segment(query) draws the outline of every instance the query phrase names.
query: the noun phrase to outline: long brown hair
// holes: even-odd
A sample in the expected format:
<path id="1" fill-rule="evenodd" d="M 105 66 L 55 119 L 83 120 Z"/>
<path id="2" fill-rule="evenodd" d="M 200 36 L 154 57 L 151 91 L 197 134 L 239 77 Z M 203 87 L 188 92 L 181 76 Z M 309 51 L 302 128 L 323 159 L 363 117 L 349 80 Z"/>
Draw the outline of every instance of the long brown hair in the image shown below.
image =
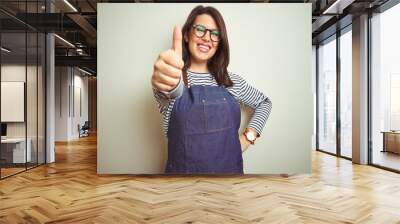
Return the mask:
<path id="1" fill-rule="evenodd" d="M 224 85 L 225 87 L 229 87 L 233 85 L 231 80 L 228 75 L 227 67 L 229 63 L 229 46 L 225 24 L 222 16 L 216 8 L 209 6 L 205 7 L 201 5 L 194 8 L 189 15 L 182 29 L 182 34 L 183 36 L 187 35 L 188 39 L 192 27 L 195 20 L 198 15 L 205 14 L 210 15 L 215 21 L 217 25 L 220 32 L 220 40 L 218 44 L 218 48 L 212 58 L 208 60 L 207 65 L 211 75 L 213 75 L 219 86 Z M 188 45 L 184 40 L 183 43 L 182 50 L 184 65 L 183 69 L 184 75 L 187 75 L 187 71 L 190 66 L 191 61 L 191 57 Z"/>

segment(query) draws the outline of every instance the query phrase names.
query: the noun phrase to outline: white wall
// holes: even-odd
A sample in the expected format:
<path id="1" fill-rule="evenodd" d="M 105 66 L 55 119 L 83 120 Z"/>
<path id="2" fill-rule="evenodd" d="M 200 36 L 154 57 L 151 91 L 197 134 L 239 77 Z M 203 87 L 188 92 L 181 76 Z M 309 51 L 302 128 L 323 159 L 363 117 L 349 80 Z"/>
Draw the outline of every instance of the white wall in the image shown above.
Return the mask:
<path id="1" fill-rule="evenodd" d="M 55 88 L 55 141 L 67 141 L 79 138 L 77 128 L 78 124 L 83 125 L 84 122 L 88 120 L 88 77 L 82 75 L 84 74 L 75 68 L 69 67 L 56 67 Z M 82 113 L 79 113 L 79 109 L 76 105 L 82 105 Z M 80 93 L 81 97 L 77 97 Z M 81 99 L 81 104 L 79 102 Z"/>
<path id="2" fill-rule="evenodd" d="M 28 85 L 27 89 L 27 110 L 28 132 L 28 137 L 34 133 L 36 137 L 36 122 L 37 118 L 36 111 L 37 106 L 36 89 L 36 66 L 28 66 L 17 64 L 5 64 L 1 66 L 1 81 L 5 82 L 9 81 L 10 82 L 15 81 L 22 82 L 26 82 L 26 75 L 27 75 L 29 87 Z M 7 137 L 25 137 L 25 130 L 26 122 L 7 122 Z M 41 73 L 41 68 L 38 72 Z M 3 111 L 7 108 L 2 108 Z"/>
<path id="3" fill-rule="evenodd" d="M 231 54 L 231 62 L 228 70 L 239 74 L 271 98 L 273 106 L 271 115 L 257 144 L 243 154 L 245 173 L 311 173 L 311 155 L 313 123 L 313 111 L 311 57 L 311 4 L 247 4 L 206 4 L 215 6 L 224 17 L 228 32 Z M 106 4 L 98 3 L 98 10 L 98 173 L 163 173 L 166 156 L 166 140 L 162 132 L 161 118 L 152 94 L 150 80 L 154 62 L 159 53 L 171 47 L 172 31 L 175 24 L 183 25 L 189 13 L 197 4 Z M 243 113 L 241 131 L 247 125 L 248 113 Z"/>
<path id="4" fill-rule="evenodd" d="M 25 66 L 25 64 L 11 63 L 1 65 L 1 82 L 24 82 L 26 85 L 26 107 L 22 107 L 23 112 L 26 112 L 27 119 L 23 122 L 7 122 L 7 137 L 11 138 L 16 137 L 20 138 L 26 135 L 30 142 L 32 161 L 36 162 L 36 158 L 39 158 L 39 163 L 44 163 L 44 144 L 45 146 L 44 138 L 45 132 L 44 127 L 45 123 L 44 110 L 45 91 L 44 86 L 44 74 L 41 66 L 31 65 Z M 1 110 L 6 110 L 10 108 L 1 108 Z M 2 98 L 7 97 L 2 94 Z M 40 155 L 37 157 L 37 153 Z"/>
<path id="5" fill-rule="evenodd" d="M 14 64 L 7 64 L 1 66 L 1 81 L 4 82 L 14 82 L 14 81 L 27 83 L 26 82 L 26 69 L 28 72 L 27 74 L 32 74 L 33 69 L 35 69 L 35 75 L 36 73 L 36 68 L 35 68 L 31 66 L 26 67 L 24 63 L 24 65 Z M 24 137 L 25 135 L 25 123 L 23 122 L 8 122 L 7 127 L 7 133 L 8 137 Z M 7 108 L 2 108 L 2 110 L 7 110 Z M 5 97 L 7 96 L 1 96 L 3 97 L 1 98 Z"/>
<path id="6" fill-rule="evenodd" d="M 24 116 L 25 88 L 25 82 L 7 82 L 1 81 L 1 108 L 4 110 L 1 110 L 1 122 L 24 122 L 25 120 Z"/>
<path id="7" fill-rule="evenodd" d="M 71 127 L 72 127 L 71 134 L 73 138 L 77 138 L 79 137 L 79 133 L 77 128 L 78 124 L 83 125 L 85 121 L 88 121 L 88 77 L 86 76 L 82 76 L 83 73 L 78 70 L 75 69 L 74 81 L 73 86 L 74 84 L 74 91 L 75 96 L 73 96 L 75 100 L 73 110 L 75 110 L 75 113 L 73 113 L 72 121 L 71 119 L 72 124 Z M 81 112 L 79 111 L 79 107 L 81 107 Z M 79 95 L 80 93 L 80 97 L 79 99 Z M 81 101 L 79 104 L 79 100 Z"/>
<path id="8" fill-rule="evenodd" d="M 69 114 L 68 110 L 69 106 L 68 99 L 69 101 L 68 90 L 69 82 L 68 67 L 55 67 L 55 141 L 68 141 L 68 124 L 67 122 Z"/>

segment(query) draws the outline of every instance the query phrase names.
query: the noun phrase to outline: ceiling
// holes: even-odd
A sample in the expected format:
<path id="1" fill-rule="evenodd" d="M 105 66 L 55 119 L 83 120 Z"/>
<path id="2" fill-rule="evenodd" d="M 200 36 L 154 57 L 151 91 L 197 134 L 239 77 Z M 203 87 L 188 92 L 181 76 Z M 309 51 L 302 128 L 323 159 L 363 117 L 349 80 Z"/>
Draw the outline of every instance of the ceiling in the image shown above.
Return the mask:
<path id="1" fill-rule="evenodd" d="M 19 32 L 25 31 L 26 28 L 32 31 L 46 32 L 55 32 L 61 38 L 55 38 L 56 50 L 56 65 L 65 65 L 86 67 L 92 71 L 96 72 L 96 60 L 97 48 L 96 44 L 97 36 L 97 3 L 127 3 L 150 2 L 194 2 L 198 3 L 215 2 L 230 2 L 221 0 L 213 1 L 189 1 L 135 0 L 47 0 L 47 10 L 45 0 L 24 1 L 12 0 L 1 0 L 0 5 L 0 21 L 2 32 L 8 33 L 5 38 L 9 38 L 7 42 L 16 42 L 12 45 L 18 49 L 17 45 L 23 44 Z M 367 10 L 374 9 L 389 0 L 276 0 L 252 0 L 250 1 L 229 1 L 233 2 L 274 3 L 312 3 L 312 35 L 314 44 L 326 38 L 336 31 L 337 23 L 341 19 L 341 26 L 345 26 L 351 23 L 351 18 Z M 66 40 L 75 46 L 73 47 L 61 39 Z M 28 53 L 31 51 L 29 47 L 34 47 L 33 43 L 32 45 L 28 45 Z M 51 9 L 52 13 L 48 13 Z"/>

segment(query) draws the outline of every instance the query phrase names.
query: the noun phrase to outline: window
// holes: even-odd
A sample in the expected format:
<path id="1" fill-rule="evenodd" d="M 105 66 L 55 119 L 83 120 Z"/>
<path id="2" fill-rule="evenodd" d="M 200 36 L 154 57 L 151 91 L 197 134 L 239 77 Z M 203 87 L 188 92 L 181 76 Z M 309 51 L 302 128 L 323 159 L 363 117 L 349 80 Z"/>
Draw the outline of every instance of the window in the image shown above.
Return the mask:
<path id="1" fill-rule="evenodd" d="M 318 117 L 318 149 L 332 153 L 336 153 L 336 40 L 334 36 L 331 41 L 328 41 L 318 47 Z"/>
<path id="2" fill-rule="evenodd" d="M 400 43 L 400 34 L 398 31 L 398 24 L 400 24 L 400 4 L 399 4 L 379 14 L 375 14 L 371 19 L 371 34 L 372 46 L 371 53 L 372 64 L 371 79 L 371 127 L 372 153 L 371 155 L 373 164 L 397 170 L 400 170 L 400 133 L 391 131 L 400 131 L 400 65 L 399 61 Z"/>
<path id="3" fill-rule="evenodd" d="M 352 157 L 352 38 L 351 25 L 348 31 L 343 31 L 343 33 L 340 37 L 340 122 L 341 120 L 340 129 L 340 135 L 341 143 L 340 152 L 341 156 L 344 156 L 350 158 Z"/>

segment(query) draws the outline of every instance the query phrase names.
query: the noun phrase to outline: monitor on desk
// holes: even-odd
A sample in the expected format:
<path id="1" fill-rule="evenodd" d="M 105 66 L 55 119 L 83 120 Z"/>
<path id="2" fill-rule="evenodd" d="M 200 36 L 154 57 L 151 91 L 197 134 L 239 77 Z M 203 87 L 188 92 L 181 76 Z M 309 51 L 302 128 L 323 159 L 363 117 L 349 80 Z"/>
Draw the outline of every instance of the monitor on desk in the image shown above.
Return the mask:
<path id="1" fill-rule="evenodd" d="M 2 140 L 4 138 L 6 138 L 7 134 L 7 124 L 5 123 L 1 123 L 1 136 Z"/>

